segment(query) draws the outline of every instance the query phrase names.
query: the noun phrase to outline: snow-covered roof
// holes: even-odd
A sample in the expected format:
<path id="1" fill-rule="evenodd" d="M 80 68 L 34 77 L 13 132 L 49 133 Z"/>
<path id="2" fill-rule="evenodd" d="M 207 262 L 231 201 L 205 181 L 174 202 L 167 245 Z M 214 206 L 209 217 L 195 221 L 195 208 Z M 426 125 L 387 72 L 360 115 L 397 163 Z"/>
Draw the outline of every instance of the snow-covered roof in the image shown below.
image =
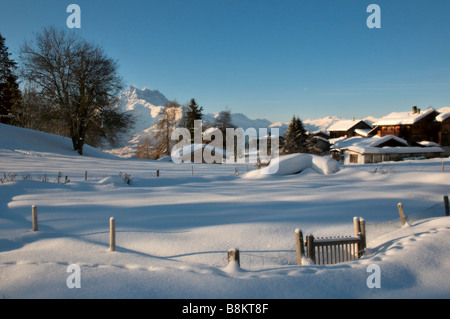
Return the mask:
<path id="1" fill-rule="evenodd" d="M 424 147 L 435 147 L 435 146 L 439 147 L 440 145 L 437 143 L 430 141 L 421 141 L 417 143 Z"/>
<path id="2" fill-rule="evenodd" d="M 393 135 L 386 135 L 388 136 L 380 137 L 376 136 L 368 138 L 364 137 L 353 137 L 340 140 L 335 142 L 332 148 L 335 149 L 347 149 L 350 147 L 378 147 L 382 144 L 390 140 L 394 140 L 405 146 L 408 146 L 408 144 L 405 140 Z"/>
<path id="3" fill-rule="evenodd" d="M 362 154 L 410 154 L 419 153 L 421 154 L 426 153 L 439 153 L 443 152 L 443 149 L 439 147 L 419 147 L 409 146 L 407 147 L 391 147 L 375 148 L 377 147 L 364 148 L 354 147 L 348 148 L 349 151 L 353 151 Z"/>
<path id="4" fill-rule="evenodd" d="M 438 122 L 442 122 L 448 119 L 449 117 L 450 119 L 450 112 L 445 112 L 447 113 L 442 113 L 437 116 L 436 119 Z"/>
<path id="5" fill-rule="evenodd" d="M 367 137 L 372 130 L 373 129 L 355 129 L 355 131 L 354 132 L 362 136 Z"/>
<path id="6" fill-rule="evenodd" d="M 218 127 L 211 127 L 207 129 L 203 132 L 203 135 L 217 133 L 217 134 L 222 132 L 220 130 Z"/>
<path id="7" fill-rule="evenodd" d="M 364 137 L 354 137 L 338 141 L 333 145 L 332 149 L 343 151 L 347 150 L 356 152 L 362 154 L 382 154 L 405 153 L 436 153 L 443 152 L 442 148 L 434 144 L 428 147 L 409 146 L 409 144 L 405 140 L 393 135 L 389 135 L 382 137 L 377 137 L 377 136 L 368 138 Z M 394 140 L 399 143 L 399 146 L 387 146 L 381 147 L 379 146 L 391 140 Z"/>
<path id="8" fill-rule="evenodd" d="M 331 145 L 334 145 L 339 142 L 344 140 L 348 139 L 347 137 L 343 136 L 336 138 L 331 138 L 327 140 L 329 141 Z"/>
<path id="9" fill-rule="evenodd" d="M 331 125 L 328 129 L 328 131 L 347 131 L 355 126 L 361 122 L 363 122 L 370 126 L 370 125 L 365 122 L 361 120 L 340 120 Z"/>
<path id="10" fill-rule="evenodd" d="M 320 136 L 314 136 L 315 139 L 323 141 L 329 144 L 330 143 L 329 140 Z"/>
<path id="11" fill-rule="evenodd" d="M 424 111 L 414 112 L 393 112 L 384 117 L 383 117 L 373 124 L 373 126 L 390 125 L 410 125 L 414 124 L 427 116 L 432 113 L 437 111 L 433 108 L 430 108 Z"/>
<path id="12" fill-rule="evenodd" d="M 328 136 L 330 136 L 329 132 L 324 130 L 317 130 L 310 133 L 314 135 L 322 134 Z"/>

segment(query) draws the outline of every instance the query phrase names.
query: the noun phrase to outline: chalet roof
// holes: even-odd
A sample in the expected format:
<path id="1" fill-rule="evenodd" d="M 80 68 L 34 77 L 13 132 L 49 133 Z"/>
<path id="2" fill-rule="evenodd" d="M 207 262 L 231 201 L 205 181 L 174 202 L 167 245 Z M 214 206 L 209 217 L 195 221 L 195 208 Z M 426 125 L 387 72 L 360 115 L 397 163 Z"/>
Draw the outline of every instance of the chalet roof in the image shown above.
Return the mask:
<path id="1" fill-rule="evenodd" d="M 372 130 L 373 129 L 355 129 L 354 133 L 355 131 L 355 133 L 365 137 L 367 137 Z"/>
<path id="2" fill-rule="evenodd" d="M 373 123 L 373 126 L 394 125 L 411 125 L 416 123 L 436 111 L 433 107 L 426 110 L 413 113 L 415 112 L 393 112 Z"/>
<path id="3" fill-rule="evenodd" d="M 207 129 L 203 132 L 203 135 L 217 133 L 221 133 L 220 129 L 217 127 L 211 127 Z"/>
<path id="4" fill-rule="evenodd" d="M 353 137 L 341 140 L 336 142 L 333 146 L 334 149 L 341 149 L 339 150 L 347 149 L 350 147 L 378 147 L 384 143 L 392 140 L 396 141 L 399 145 L 408 146 L 408 144 L 405 140 L 393 135 L 387 135 L 383 137 L 376 136 L 367 138 L 365 137 Z"/>
<path id="5" fill-rule="evenodd" d="M 447 113 L 442 113 L 437 116 L 436 119 L 438 122 L 442 122 L 448 119 L 449 117 L 450 119 L 450 112 L 445 112 Z"/>
<path id="6" fill-rule="evenodd" d="M 332 149 L 343 151 L 351 151 L 362 154 L 389 154 L 422 153 L 439 153 L 443 152 L 442 148 L 439 145 L 425 142 L 421 144 L 428 147 L 411 146 L 402 138 L 392 135 L 387 135 L 382 137 L 353 137 L 343 140 L 337 142 L 333 145 Z M 397 146 L 387 146 L 379 147 L 389 141 L 394 141 Z"/>
<path id="7" fill-rule="evenodd" d="M 442 153 L 443 149 L 440 147 L 425 147 L 409 146 L 404 147 L 387 147 L 379 148 L 375 147 L 367 148 L 360 148 L 354 147 L 347 150 L 352 151 L 362 154 L 413 154 L 436 153 Z"/>
<path id="8" fill-rule="evenodd" d="M 366 124 L 369 128 L 370 127 L 372 126 L 362 120 L 340 120 L 331 125 L 328 129 L 328 131 L 347 131 L 351 129 L 358 124 L 362 122 Z"/>
<path id="9" fill-rule="evenodd" d="M 388 135 L 383 137 L 354 137 L 339 141 L 333 145 L 332 149 L 343 151 L 347 150 L 356 152 L 362 154 L 383 154 L 406 153 L 412 153 L 443 152 L 442 148 L 434 145 L 427 147 L 410 146 L 405 140 L 393 135 Z M 389 141 L 394 141 L 397 146 L 389 146 L 379 147 Z"/>
<path id="10" fill-rule="evenodd" d="M 329 137 L 331 135 L 327 132 L 329 131 L 320 130 L 318 130 L 313 132 L 310 134 L 315 135 L 319 135 L 321 134 Z"/>
<path id="11" fill-rule="evenodd" d="M 328 144 L 330 144 L 330 141 L 326 138 L 324 138 L 320 136 L 315 136 L 312 138 L 319 140 L 320 140 L 327 143 Z"/>

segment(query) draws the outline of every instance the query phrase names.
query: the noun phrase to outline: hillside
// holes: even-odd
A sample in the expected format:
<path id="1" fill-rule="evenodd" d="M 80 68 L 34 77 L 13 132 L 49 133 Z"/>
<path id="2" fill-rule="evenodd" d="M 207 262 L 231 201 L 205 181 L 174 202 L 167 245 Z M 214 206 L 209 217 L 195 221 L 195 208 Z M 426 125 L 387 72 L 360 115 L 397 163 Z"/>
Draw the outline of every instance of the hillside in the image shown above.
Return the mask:
<path id="1" fill-rule="evenodd" d="M 72 142 L 69 138 L 28 129 L 21 128 L 0 123 L 0 136 L 3 136 L 0 140 L 0 150 L 23 154 L 30 156 L 43 156 L 46 154 L 57 154 L 67 156 L 79 156 L 78 153 L 73 150 Z M 84 157 L 89 157 L 107 159 L 113 159 L 117 157 L 101 151 L 88 145 L 85 145 L 83 151 Z"/>

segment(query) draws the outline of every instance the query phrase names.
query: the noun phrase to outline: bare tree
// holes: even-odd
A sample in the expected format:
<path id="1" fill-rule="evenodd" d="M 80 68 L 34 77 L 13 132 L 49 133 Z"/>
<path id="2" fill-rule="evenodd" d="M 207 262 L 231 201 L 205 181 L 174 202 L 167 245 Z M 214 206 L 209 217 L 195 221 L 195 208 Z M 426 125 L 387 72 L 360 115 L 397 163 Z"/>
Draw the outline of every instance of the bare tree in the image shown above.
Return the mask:
<path id="1" fill-rule="evenodd" d="M 153 158 L 157 159 L 158 158 L 164 156 L 171 156 L 171 147 L 173 142 L 171 138 L 172 133 L 177 126 L 180 116 L 178 116 L 181 111 L 181 107 L 178 102 L 174 101 L 169 101 L 166 105 L 162 107 L 160 113 L 161 117 L 158 122 L 156 127 L 155 142 L 153 154 Z"/>
<path id="2" fill-rule="evenodd" d="M 136 157 L 138 159 L 153 159 L 153 146 L 151 143 L 150 137 L 148 136 L 147 135 L 138 147 L 135 158 Z"/>
<path id="3" fill-rule="evenodd" d="M 125 132 L 133 123 L 131 116 L 119 112 L 116 106 L 117 97 L 123 88 L 122 79 L 117 75 L 118 66 L 116 62 L 106 56 L 101 48 L 80 38 L 73 33 L 65 30 L 59 31 L 51 27 L 36 36 L 35 42 L 25 42 L 21 48 L 20 55 L 22 63 L 22 75 L 29 83 L 33 84 L 46 103 L 62 120 L 72 141 L 74 150 L 82 156 L 84 143 L 91 141 L 94 145 L 104 139 L 111 143 L 115 142 L 119 134 Z"/>
<path id="4" fill-rule="evenodd" d="M 225 134 L 227 128 L 236 128 L 232 123 L 232 119 L 231 110 L 227 107 L 225 111 L 221 111 L 218 115 L 216 119 L 216 123 L 221 131 Z"/>

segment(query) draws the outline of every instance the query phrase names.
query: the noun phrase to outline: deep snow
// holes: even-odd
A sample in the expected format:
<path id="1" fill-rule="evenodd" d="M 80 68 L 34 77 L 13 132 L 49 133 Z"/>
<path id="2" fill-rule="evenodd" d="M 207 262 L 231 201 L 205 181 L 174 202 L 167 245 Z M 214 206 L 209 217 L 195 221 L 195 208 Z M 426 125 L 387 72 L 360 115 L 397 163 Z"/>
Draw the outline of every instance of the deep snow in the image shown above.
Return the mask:
<path id="1" fill-rule="evenodd" d="M 442 201 L 443 196 L 450 194 L 449 159 L 348 166 L 330 174 L 321 174 L 309 167 L 296 175 L 267 175 L 255 179 L 254 167 L 249 165 L 174 164 L 168 161 L 147 161 L 117 158 L 90 148 L 86 149 L 86 156 L 79 156 L 71 150 L 70 141 L 61 137 L 0 125 L 0 176 L 16 177 L 0 185 L 0 298 L 205 298 L 209 299 L 252 298 L 286 299 L 317 298 L 450 298 L 450 217 L 439 217 L 417 220 L 404 227 L 398 226 L 397 203 L 402 202 L 407 214 L 420 211 Z M 296 265 L 294 232 L 296 228 L 316 236 L 352 235 L 353 229 L 352 220 L 354 216 L 363 216 L 368 226 L 368 248 L 365 257 L 351 262 L 328 266 Z M 67 288 L 68 266 L 74 264 L 80 266 L 81 288 Z M 381 272 L 381 288 L 367 287 L 368 265 L 377 264 Z M 227 266 L 227 251 L 230 247 L 241 250 L 241 268 Z M 116 252 L 109 252 L 109 217 L 116 219 Z M 38 207 L 39 232 L 31 232 L 31 205 Z M 132 181 L 128 186 L 119 175 L 120 172 L 130 174 Z M 59 172 L 64 177 L 68 175 L 69 183 L 56 183 Z M 370 232 L 378 225 L 379 232 Z M 236 166 L 240 176 L 234 176 Z M 88 180 L 83 179 L 87 170 Z"/>

